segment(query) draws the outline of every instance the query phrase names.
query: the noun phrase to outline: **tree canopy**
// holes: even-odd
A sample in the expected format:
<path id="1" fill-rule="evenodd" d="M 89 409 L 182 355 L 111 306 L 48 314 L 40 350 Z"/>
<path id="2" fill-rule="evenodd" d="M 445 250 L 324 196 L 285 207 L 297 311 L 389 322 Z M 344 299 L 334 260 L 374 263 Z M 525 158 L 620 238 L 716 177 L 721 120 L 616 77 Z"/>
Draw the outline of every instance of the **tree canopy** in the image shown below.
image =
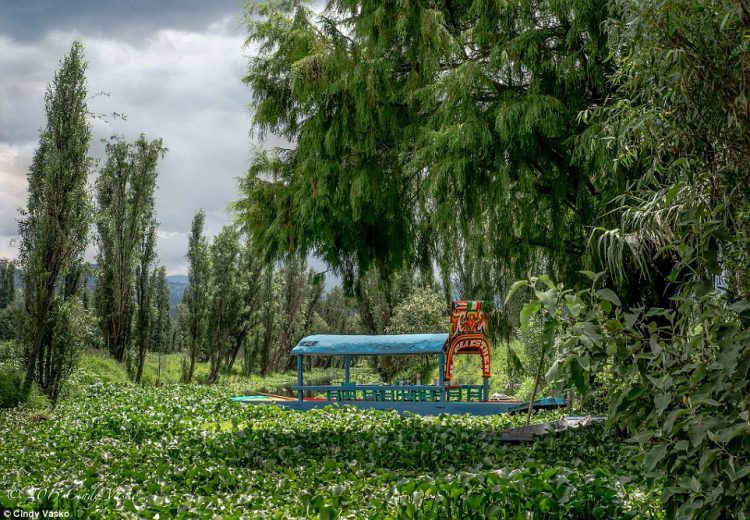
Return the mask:
<path id="1" fill-rule="evenodd" d="M 604 22 L 607 16 L 607 2 L 521 2 L 499 5 L 492 2 L 410 2 L 406 5 L 377 2 L 334 1 L 319 14 L 299 2 L 270 2 L 247 7 L 248 44 L 255 50 L 244 81 L 253 89 L 253 126 L 261 135 L 274 134 L 293 144 L 257 153 L 248 176 L 241 182 L 242 200 L 236 205 L 241 221 L 252 231 L 257 247 L 273 257 L 300 250 L 317 252 L 350 283 L 373 264 L 384 274 L 415 264 L 430 274 L 436 262 L 449 285 L 462 256 L 488 256 L 494 292 L 536 264 L 568 280 L 592 261 L 585 245 L 592 225 L 604 215 L 608 202 L 623 191 L 625 179 L 619 170 L 602 176 L 589 166 L 606 151 L 587 134 L 589 126 L 581 114 L 602 104 L 613 90 Z"/>

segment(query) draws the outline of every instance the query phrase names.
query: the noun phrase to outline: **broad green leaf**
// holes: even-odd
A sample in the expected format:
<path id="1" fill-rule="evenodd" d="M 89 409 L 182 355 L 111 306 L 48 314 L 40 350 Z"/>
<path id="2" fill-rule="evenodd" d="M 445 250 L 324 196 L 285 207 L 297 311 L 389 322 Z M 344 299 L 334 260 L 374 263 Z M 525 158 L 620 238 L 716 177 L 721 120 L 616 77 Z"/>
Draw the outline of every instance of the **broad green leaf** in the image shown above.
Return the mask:
<path id="1" fill-rule="evenodd" d="M 591 271 L 583 270 L 581 271 L 577 271 L 581 274 L 582 274 L 594 282 L 595 282 L 600 278 L 603 273 L 596 273 Z"/>
<path id="2" fill-rule="evenodd" d="M 658 395 L 654 397 L 655 409 L 657 415 L 661 415 L 671 402 L 671 394 L 661 394 L 663 395 Z"/>
<path id="3" fill-rule="evenodd" d="M 569 368 L 571 376 L 572 381 L 576 388 L 579 392 L 583 392 L 586 387 L 585 381 L 584 372 L 581 366 L 576 359 L 572 359 L 569 365 Z"/>
<path id="4" fill-rule="evenodd" d="M 646 453 L 644 461 L 647 472 L 653 472 L 666 455 L 667 453 L 667 446 L 664 444 L 658 444 L 652 448 Z"/>
<path id="5" fill-rule="evenodd" d="M 548 288 L 549 289 L 554 289 L 555 287 L 554 283 L 552 281 L 548 275 L 539 275 L 538 280 L 545 284 Z"/>
<path id="6" fill-rule="evenodd" d="M 518 280 L 512 284 L 505 299 L 504 303 L 507 304 L 511 298 L 517 291 L 521 287 L 528 286 L 528 280 Z"/>
<path id="7" fill-rule="evenodd" d="M 537 300 L 530 302 L 525 304 L 520 312 L 520 322 L 521 330 L 527 330 L 529 325 L 530 320 L 541 308 L 541 302 Z"/>
<path id="8" fill-rule="evenodd" d="M 553 288 L 546 291 L 536 291 L 535 294 L 537 298 L 541 301 L 548 310 L 553 310 L 557 306 L 558 300 L 558 293 L 557 289 Z"/>
<path id="9" fill-rule="evenodd" d="M 604 289 L 597 290 L 596 293 L 599 297 L 614 304 L 614 305 L 621 306 L 621 302 L 618 296 L 612 290 L 607 288 L 602 288 Z"/>
<path id="10" fill-rule="evenodd" d="M 553 382 L 558 380 L 559 374 L 559 367 L 560 363 L 559 360 L 555 360 L 545 375 L 545 380 L 548 382 Z"/>

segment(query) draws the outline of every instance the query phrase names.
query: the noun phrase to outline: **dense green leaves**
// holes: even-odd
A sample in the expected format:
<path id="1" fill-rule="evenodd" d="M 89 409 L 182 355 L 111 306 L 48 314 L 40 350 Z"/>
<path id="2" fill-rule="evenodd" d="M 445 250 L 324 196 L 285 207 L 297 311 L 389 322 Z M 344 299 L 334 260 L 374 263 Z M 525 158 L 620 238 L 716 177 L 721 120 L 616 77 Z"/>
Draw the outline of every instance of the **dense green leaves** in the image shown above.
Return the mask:
<path id="1" fill-rule="evenodd" d="M 68 54 L 63 58 L 52 82 L 45 93 L 46 125 L 40 133 L 40 141 L 28 174 L 29 188 L 28 201 L 19 223 L 20 245 L 19 258 L 23 268 L 25 328 L 25 391 L 29 390 L 34 381 L 54 400 L 58 396 L 64 377 L 83 346 L 77 330 L 63 330 L 64 325 L 75 325 L 82 317 L 69 314 L 80 294 L 83 255 L 87 245 L 91 214 L 91 199 L 86 187 L 93 160 L 88 155 L 91 132 L 88 122 L 86 68 L 82 43 L 74 42 Z M 54 339 L 59 333 L 72 342 Z"/>
<path id="2" fill-rule="evenodd" d="M 190 383 L 192 379 L 196 362 L 205 345 L 206 340 L 209 312 L 210 270 L 210 255 L 208 242 L 204 234 L 205 213 L 202 209 L 195 213 L 192 223 L 187 256 L 189 264 L 188 276 L 189 280 L 189 286 L 186 290 L 183 297 L 187 343 L 187 349 L 189 360 L 184 372 L 184 381 Z"/>
<path id="3" fill-rule="evenodd" d="M 106 144 L 107 159 L 96 183 L 97 202 L 96 225 L 99 250 L 97 259 L 98 271 L 95 301 L 104 343 L 118 362 L 136 357 L 130 350 L 135 344 L 141 362 L 143 357 L 142 352 L 147 346 L 148 331 L 143 330 L 147 325 L 148 313 L 149 279 L 156 254 L 155 247 L 156 225 L 154 211 L 154 195 L 158 173 L 157 164 L 165 152 L 161 139 L 149 141 L 142 134 L 133 144 L 115 137 Z M 142 362 L 136 366 L 142 371 Z"/>
<path id="4" fill-rule="evenodd" d="M 10 305 L 15 300 L 16 270 L 15 263 L 11 260 L 3 258 L 0 261 L 0 310 L 4 309 Z"/>
<path id="5" fill-rule="evenodd" d="M 208 308 L 207 349 L 211 365 L 207 382 L 214 383 L 218 378 L 219 370 L 227 357 L 236 350 L 236 343 L 241 335 L 243 328 L 242 318 L 243 306 L 242 298 L 244 289 L 243 284 L 244 280 L 241 276 L 239 260 L 240 256 L 240 241 L 238 232 L 234 228 L 226 226 L 215 238 L 210 248 L 211 268 L 211 280 L 208 296 Z"/>
<path id="6" fill-rule="evenodd" d="M 685 295 L 674 297 L 678 313 L 658 308 L 621 310 L 614 294 L 607 290 L 564 291 L 552 307 L 543 306 L 539 300 L 529 304 L 544 309 L 540 317 L 546 323 L 555 323 L 558 360 L 548 374 L 552 382 L 569 380 L 580 393 L 586 393 L 594 381 L 609 374 L 615 378 L 609 384 L 609 422 L 630 433 L 632 442 L 639 445 L 646 478 L 665 483 L 663 498 L 670 516 L 689 517 L 704 514 L 742 518 L 748 507 L 748 487 L 750 483 L 750 427 L 747 420 L 750 407 L 748 375 L 750 371 L 750 335 L 738 315 L 731 311 L 745 308 L 741 302 L 728 305 L 724 297 L 710 290 L 698 298 L 690 291 L 694 284 L 684 283 Z"/>
<path id="7" fill-rule="evenodd" d="M 609 174 L 601 179 L 585 168 L 592 144 L 581 136 L 587 126 L 578 113 L 604 101 L 610 89 L 605 33 L 606 2 L 518 2 L 511 4 L 410 2 L 407 6 L 378 2 L 334 1 L 319 15 L 299 2 L 267 2 L 247 7 L 248 44 L 254 52 L 244 81 L 252 88 L 253 126 L 262 134 L 276 134 L 294 145 L 257 153 L 248 175 L 241 183 L 242 198 L 236 207 L 241 221 L 255 237 L 257 248 L 275 257 L 295 250 L 316 251 L 350 282 L 374 263 L 384 275 L 412 264 L 431 274 L 433 261 L 439 263 L 448 294 L 456 276 L 466 297 L 491 299 L 532 264 L 541 264 L 572 279 L 584 265 L 586 229 L 609 199 L 621 189 Z M 465 276 L 486 255 L 481 275 Z"/>
<path id="8" fill-rule="evenodd" d="M 277 407 L 234 404 L 221 387 L 169 386 L 160 388 L 94 384 L 75 400 L 61 402 L 51 419 L 40 423 L 29 422 L 15 412 L 3 412 L 0 421 L 3 449 L 0 453 L 0 509 L 17 506 L 31 511 L 46 508 L 70 511 L 73 517 L 160 517 L 299 518 L 351 517 L 356 518 L 484 518 L 490 513 L 504 519 L 530 512 L 562 518 L 600 518 L 627 517 L 641 511 L 646 518 L 660 516 L 653 492 L 644 495 L 639 482 L 623 475 L 629 450 L 597 427 L 544 440 L 532 445 L 511 446 L 498 441 L 499 431 L 522 421 L 523 417 L 400 416 L 395 413 L 329 408 L 302 413 Z M 540 421 L 557 415 L 539 414 Z"/>

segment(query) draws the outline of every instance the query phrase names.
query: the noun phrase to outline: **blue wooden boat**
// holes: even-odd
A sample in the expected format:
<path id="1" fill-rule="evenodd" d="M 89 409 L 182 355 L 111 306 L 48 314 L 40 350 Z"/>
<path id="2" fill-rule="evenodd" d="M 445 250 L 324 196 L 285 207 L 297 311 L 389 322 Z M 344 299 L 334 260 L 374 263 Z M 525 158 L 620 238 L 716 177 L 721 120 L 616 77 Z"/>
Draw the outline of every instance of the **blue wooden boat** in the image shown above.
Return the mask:
<path id="1" fill-rule="evenodd" d="M 526 411 L 530 403 L 510 400 L 494 401 L 489 400 L 490 357 L 491 353 L 482 301 L 455 301 L 452 306 L 450 333 L 432 334 L 364 335 L 314 335 L 303 338 L 292 350 L 291 354 L 297 357 L 297 385 L 292 387 L 297 394 L 296 400 L 275 396 L 251 396 L 235 397 L 235 401 L 253 404 L 276 404 L 298 410 L 307 410 L 333 405 L 349 405 L 365 409 L 395 410 L 400 413 L 409 412 L 422 415 L 455 414 L 487 415 Z M 376 356 L 399 356 L 430 355 L 438 357 L 438 379 L 434 385 L 359 385 L 350 382 L 350 366 L 353 357 Z M 340 385 L 305 385 L 303 367 L 306 356 L 342 356 L 344 360 L 344 382 Z M 483 385 L 462 385 L 452 384 L 455 355 L 478 355 L 481 359 Z M 550 397 L 534 401 L 532 407 L 537 410 L 563 407 L 567 403 L 562 399 Z M 318 396 L 305 398 L 305 393 Z"/>

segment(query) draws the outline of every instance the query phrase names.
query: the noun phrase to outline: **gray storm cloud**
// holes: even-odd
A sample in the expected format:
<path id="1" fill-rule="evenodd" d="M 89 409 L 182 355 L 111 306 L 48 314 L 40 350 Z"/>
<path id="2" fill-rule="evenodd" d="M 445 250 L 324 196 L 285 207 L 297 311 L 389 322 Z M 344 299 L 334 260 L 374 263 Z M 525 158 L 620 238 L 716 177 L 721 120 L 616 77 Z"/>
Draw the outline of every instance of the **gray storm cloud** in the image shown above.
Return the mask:
<path id="1" fill-rule="evenodd" d="M 156 200 L 157 217 L 160 222 L 159 245 L 160 260 L 172 275 L 184 273 L 188 231 L 194 211 L 201 207 L 207 211 L 207 232 L 213 236 L 230 218 L 225 209 L 237 196 L 236 178 L 245 173 L 252 144 L 249 135 L 250 118 L 246 106 L 251 94 L 240 82 L 247 64 L 243 52 L 244 34 L 239 22 L 242 10 L 238 2 L 76 2 L 72 8 L 69 2 L 17 2 L 18 6 L 0 6 L 0 188 L 0 256 L 16 256 L 18 209 L 26 203 L 26 175 L 43 121 L 44 89 L 52 78 L 58 62 L 75 38 L 84 42 L 89 65 L 90 110 L 98 114 L 125 113 L 126 120 L 109 117 L 92 119 L 92 154 L 103 160 L 103 146 L 100 141 L 116 134 L 133 140 L 142 132 L 149 138 L 161 137 L 169 150 L 161 163 Z M 109 95 L 94 95 L 102 90 Z"/>

